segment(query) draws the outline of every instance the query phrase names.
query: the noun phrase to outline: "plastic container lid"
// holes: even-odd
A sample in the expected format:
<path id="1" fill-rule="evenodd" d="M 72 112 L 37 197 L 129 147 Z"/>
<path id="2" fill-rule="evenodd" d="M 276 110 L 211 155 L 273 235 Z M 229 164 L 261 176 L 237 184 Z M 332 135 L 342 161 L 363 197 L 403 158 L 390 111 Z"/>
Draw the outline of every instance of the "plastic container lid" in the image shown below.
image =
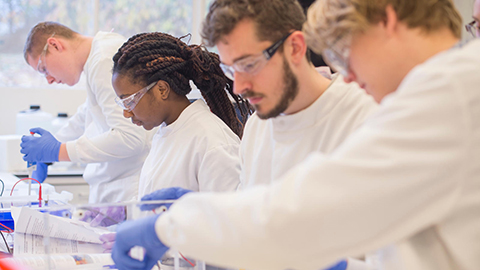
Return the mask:
<path id="1" fill-rule="evenodd" d="M 40 127 L 50 131 L 51 127 L 51 122 L 53 118 L 54 118 L 52 114 L 42 111 L 40 105 L 30 105 L 30 109 L 24 110 L 17 113 L 16 118 L 16 134 L 21 135 L 28 135 L 31 128 Z"/>
<path id="2" fill-rule="evenodd" d="M 52 134 L 56 134 L 64 125 L 66 125 L 69 119 L 68 120 L 68 115 L 69 114 L 60 112 L 60 113 L 57 114 L 57 117 L 53 118 L 52 122 L 51 123 L 51 127 L 50 131 Z"/>

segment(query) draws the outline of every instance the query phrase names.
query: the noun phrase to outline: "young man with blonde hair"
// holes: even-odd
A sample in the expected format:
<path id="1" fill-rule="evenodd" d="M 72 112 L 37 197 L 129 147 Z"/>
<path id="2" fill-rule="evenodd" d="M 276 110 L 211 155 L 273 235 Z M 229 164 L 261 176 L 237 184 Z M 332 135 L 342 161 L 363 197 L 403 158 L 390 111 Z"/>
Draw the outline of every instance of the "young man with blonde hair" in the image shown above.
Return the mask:
<path id="1" fill-rule="evenodd" d="M 77 84 L 82 73 L 85 74 L 87 89 L 87 100 L 77 111 L 63 128 L 58 131 L 54 136 L 49 132 L 40 128 L 34 128 L 30 131 L 40 134 L 40 137 L 26 136 L 22 138 L 21 151 L 24 155 L 24 161 L 37 161 L 37 175 L 44 180 L 46 176 L 46 162 L 69 161 L 87 163 L 83 177 L 90 186 L 89 203 L 114 202 L 132 199 L 137 194 L 139 177 L 142 165 L 150 148 L 151 133 L 139 127 L 134 126 L 129 120 L 123 117 L 123 111 L 115 102 L 115 94 L 111 82 L 113 62 L 112 57 L 125 40 L 120 34 L 99 31 L 94 37 L 84 36 L 59 23 L 53 22 L 41 22 L 31 29 L 26 41 L 24 51 L 25 60 L 34 69 L 44 75 L 49 83 L 61 83 L 71 86 Z"/>
<path id="2" fill-rule="evenodd" d="M 480 76 L 480 39 L 464 44 L 460 43 L 461 19 L 451 0 L 412 1 L 398 0 L 321 0 L 311 6 L 305 30 L 307 39 L 314 50 L 323 54 L 333 67 L 345 75 L 345 81 L 356 81 L 380 103 L 380 109 L 330 154 L 314 153 L 270 186 L 257 186 L 244 191 L 230 194 L 185 194 L 166 212 L 145 222 L 137 220 L 138 230 L 153 227 L 157 238 L 144 245 L 159 250 L 166 247 L 172 247 L 190 256 L 222 265 L 239 266 L 255 269 L 317 269 L 345 256 L 354 256 L 371 252 L 378 255 L 372 269 L 405 270 L 477 270 L 480 264 L 480 126 Z M 118 236 L 128 234 L 130 223 L 120 227 Z M 120 248 L 114 249 L 119 254 L 126 254 Z"/>

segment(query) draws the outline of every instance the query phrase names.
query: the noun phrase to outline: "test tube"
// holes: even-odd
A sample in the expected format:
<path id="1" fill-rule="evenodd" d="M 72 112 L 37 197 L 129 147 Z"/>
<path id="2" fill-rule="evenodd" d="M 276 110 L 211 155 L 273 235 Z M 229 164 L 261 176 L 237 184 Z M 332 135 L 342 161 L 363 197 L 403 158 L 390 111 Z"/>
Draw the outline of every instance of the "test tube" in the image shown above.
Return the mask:
<path id="1" fill-rule="evenodd" d="M 30 178 L 32 178 L 33 174 L 33 171 L 35 171 L 37 166 L 36 163 L 37 162 L 27 162 L 27 166 L 28 176 Z M 32 181 L 31 179 L 27 182 L 29 183 L 28 190 L 28 196 L 32 195 L 31 194 L 31 189 Z M 34 136 L 35 133 L 34 132 L 30 132 L 30 135 L 33 136 Z"/>

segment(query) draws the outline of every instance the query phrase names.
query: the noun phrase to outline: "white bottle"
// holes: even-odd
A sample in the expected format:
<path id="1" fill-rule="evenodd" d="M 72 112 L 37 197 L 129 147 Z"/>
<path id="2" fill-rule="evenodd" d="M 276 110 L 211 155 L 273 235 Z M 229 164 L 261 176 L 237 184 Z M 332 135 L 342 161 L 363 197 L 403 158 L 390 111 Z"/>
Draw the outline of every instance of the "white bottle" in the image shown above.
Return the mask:
<path id="1" fill-rule="evenodd" d="M 69 120 L 68 115 L 67 113 L 58 113 L 56 118 L 55 116 L 51 122 L 51 128 L 50 132 L 53 134 L 56 134 L 68 121 Z"/>
<path id="2" fill-rule="evenodd" d="M 21 111 L 17 113 L 16 118 L 16 134 L 21 135 L 25 135 L 30 134 L 29 130 L 36 127 L 40 127 L 47 130 L 51 130 L 51 122 L 53 118 L 52 114 L 45 112 L 41 110 L 39 105 L 31 105 L 29 110 Z"/>

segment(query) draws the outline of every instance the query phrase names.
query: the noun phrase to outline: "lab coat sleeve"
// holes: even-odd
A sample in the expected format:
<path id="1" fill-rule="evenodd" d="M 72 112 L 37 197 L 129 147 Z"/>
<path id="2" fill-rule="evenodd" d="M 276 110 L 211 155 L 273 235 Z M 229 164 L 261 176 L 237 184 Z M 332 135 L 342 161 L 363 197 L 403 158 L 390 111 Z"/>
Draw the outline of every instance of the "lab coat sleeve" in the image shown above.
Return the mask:
<path id="1" fill-rule="evenodd" d="M 76 113 L 68 120 L 67 124 L 57 131 L 55 136 L 60 142 L 64 143 L 72 140 L 76 140 L 84 134 L 85 130 L 86 103 L 79 106 Z"/>
<path id="2" fill-rule="evenodd" d="M 141 153 L 146 145 L 148 136 L 144 129 L 136 126 L 123 116 L 123 111 L 114 101 L 116 96 L 111 82 L 112 74 L 111 72 L 113 63 L 110 57 L 105 56 L 101 60 L 97 61 L 90 66 L 88 71 L 87 78 L 96 103 L 100 108 L 109 130 L 99 135 L 90 137 L 83 135 L 78 140 L 67 143 L 67 148 L 68 154 L 71 160 L 85 163 L 98 162 L 106 162 L 128 157 Z"/>
<path id="3" fill-rule="evenodd" d="M 455 90 L 456 85 L 449 84 L 441 76 L 419 81 L 413 85 L 407 85 L 408 92 L 384 101 L 379 112 L 354 133 L 330 156 L 314 153 L 302 163 L 291 170 L 280 180 L 270 186 L 260 186 L 241 192 L 222 194 L 201 193 L 185 195 L 157 220 L 156 231 L 161 241 L 189 256 L 202 259 L 212 264 L 253 269 L 320 269 L 348 256 L 357 256 L 406 238 L 434 224 L 446 216 L 457 201 L 468 162 L 472 139 L 468 129 L 468 121 L 463 100 Z M 433 96 L 429 89 L 435 89 Z"/>
<path id="4" fill-rule="evenodd" d="M 233 144 L 228 144 L 216 147 L 206 152 L 199 168 L 198 176 L 199 182 L 199 191 L 231 191 L 236 190 L 239 182 L 240 164 L 238 153 L 239 143 L 235 143 Z"/>

